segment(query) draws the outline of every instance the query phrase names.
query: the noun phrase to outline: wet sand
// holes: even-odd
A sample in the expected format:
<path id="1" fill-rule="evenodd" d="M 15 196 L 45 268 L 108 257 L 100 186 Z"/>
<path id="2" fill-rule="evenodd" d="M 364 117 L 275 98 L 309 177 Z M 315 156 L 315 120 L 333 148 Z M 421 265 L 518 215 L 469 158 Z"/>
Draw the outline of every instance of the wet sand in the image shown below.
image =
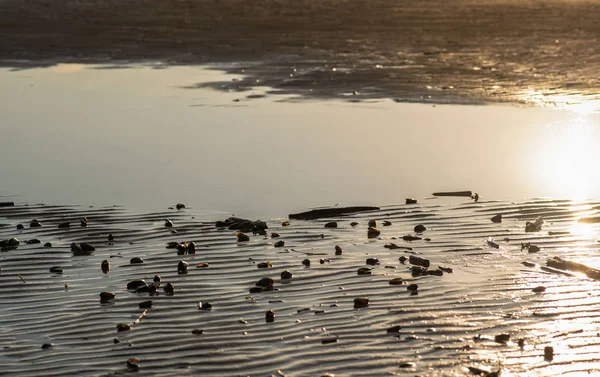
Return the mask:
<path id="1" fill-rule="evenodd" d="M 246 90 L 256 85 L 256 80 L 281 92 L 298 94 L 306 98 L 346 98 L 347 94 L 356 92 L 355 100 L 386 98 L 412 102 L 463 103 L 505 102 L 564 107 L 583 102 L 596 104 L 600 87 L 597 76 L 600 60 L 595 47 L 599 34 L 600 3 L 594 1 L 576 0 L 486 0 L 423 1 L 389 0 L 362 1 L 354 0 L 316 2 L 308 0 L 283 1 L 267 0 L 251 1 L 70 1 L 52 2 L 33 0 L 25 2 L 0 1 L 0 61 L 7 67 L 47 66 L 59 62 L 131 62 L 162 61 L 167 64 L 232 63 L 229 69 L 239 73 L 243 67 L 248 77 L 240 83 L 227 83 L 227 89 Z"/>
<path id="2" fill-rule="evenodd" d="M 596 281 L 580 273 L 568 276 L 543 270 L 547 259 L 557 256 L 598 267 L 598 225 L 578 223 L 579 218 L 598 216 L 598 202 L 530 201 L 515 203 L 487 201 L 475 203 L 468 198 L 423 198 L 413 205 L 386 206 L 374 211 L 309 221 L 293 220 L 285 227 L 280 220 L 269 220 L 267 236 L 251 235 L 248 242 L 236 242 L 235 230 L 215 227 L 215 223 L 197 220 L 193 208 L 134 215 L 121 207 L 48 206 L 23 203 L 0 209 L 0 240 L 16 237 L 22 242 L 18 249 L 1 252 L 3 298 L 0 307 L 2 353 L 0 360 L 4 375 L 53 376 L 71 375 L 113 375 L 131 371 L 125 362 L 136 357 L 142 375 L 317 376 L 329 373 L 341 376 L 419 375 L 424 376 L 468 376 L 470 367 L 502 372 L 502 376 L 554 376 L 598 371 L 597 329 L 599 298 Z M 430 270 L 452 268 L 441 276 L 412 276 L 409 263 L 398 260 L 413 256 L 430 259 Z M 128 282 L 141 278 L 150 282 L 155 274 L 161 274 L 161 287 L 155 297 L 125 289 Z M 195 241 L 197 254 L 177 256 L 177 250 L 165 248 L 168 242 Z M 70 243 L 90 242 L 97 248 L 90 256 L 76 256 L 71 252 Z M 274 279 L 274 291 L 249 293 L 257 281 L 265 276 Z M 525 233 L 525 224 L 541 215 L 545 221 L 540 232 Z M 367 223 L 374 218 L 382 234 L 377 238 L 367 239 Z M 105 291 L 116 293 L 116 298 L 101 304 L 99 293 Z M 368 307 L 354 308 L 354 298 L 368 297 Z M 178 261 L 188 261 L 189 273 L 177 274 Z M 162 289 L 168 281 L 175 285 L 174 295 L 166 295 Z M 554 347 L 554 360 L 544 359 L 544 347 Z M 541 250 L 530 254 L 520 243 L 532 243 Z M 105 275 L 99 266 L 104 259 L 110 261 L 110 271 Z M 276 320 L 267 324 L 264 313 L 271 308 Z M 137 306 L 150 298 L 153 306 L 145 311 Z M 128 323 L 132 330 L 117 332 L 118 323 Z M 418 295 L 411 295 L 406 287 L 418 283 Z M 422 223 L 428 230 L 416 235 L 413 228 Z M 279 277 L 284 269 L 294 274 L 288 281 Z M 199 310 L 199 302 L 210 302 L 212 310 Z M 29 222 L 35 217 L 43 226 L 30 229 Z M 379 258 L 380 265 L 366 265 L 367 258 Z M 144 264 L 130 265 L 132 257 L 142 257 Z M 406 283 L 392 286 L 388 281 L 401 277 Z M 502 223 L 493 223 L 490 217 L 502 213 Z M 272 261 L 272 268 L 257 268 L 258 263 Z M 174 228 L 164 228 L 164 218 L 172 219 Z M 359 268 L 371 268 L 371 274 L 357 275 Z M 329 221 L 337 221 L 338 228 L 323 227 Z M 61 266 L 62 273 L 49 272 L 50 267 Z M 88 227 L 78 225 L 84 215 L 88 220 Z M 496 336 L 509 337 L 507 342 L 495 341 Z M 335 255 L 336 244 L 343 249 L 342 255 Z M 536 293 L 531 289 L 542 286 L 546 292 Z M 41 244 L 24 244 L 35 237 Z M 274 247 L 275 241 L 284 241 L 284 247 Z M 57 227 L 70 220 L 71 228 Z M 403 240 L 409 234 L 422 239 Z M 301 262 L 310 259 L 310 268 Z M 41 246 L 51 241 L 51 249 Z"/>

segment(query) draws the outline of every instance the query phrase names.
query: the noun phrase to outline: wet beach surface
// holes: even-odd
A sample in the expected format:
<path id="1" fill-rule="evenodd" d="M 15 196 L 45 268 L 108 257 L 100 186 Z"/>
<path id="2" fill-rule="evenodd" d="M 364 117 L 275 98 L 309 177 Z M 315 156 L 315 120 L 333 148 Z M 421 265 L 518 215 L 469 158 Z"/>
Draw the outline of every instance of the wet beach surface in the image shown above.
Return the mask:
<path id="1" fill-rule="evenodd" d="M 3 297 L 0 307 L 3 374 L 9 375 L 56 376 L 76 373 L 82 375 L 118 375 L 138 369 L 144 375 L 317 376 L 329 373 L 339 376 L 378 376 L 382 375 L 461 376 L 470 374 L 469 367 L 491 372 L 501 369 L 504 376 L 576 375 L 600 369 L 597 342 L 598 306 L 597 281 L 580 272 L 548 270 L 545 261 L 556 256 L 597 267 L 598 203 L 538 200 L 516 203 L 428 197 L 413 204 L 382 207 L 378 210 L 305 221 L 290 219 L 269 220 L 266 235 L 247 233 L 250 241 L 237 241 L 236 230 L 197 220 L 193 208 L 170 209 L 148 214 L 132 213 L 121 207 L 56 206 L 20 203 L 0 209 L 0 240 L 16 237 L 20 242 L 19 248 L 5 248 L 1 254 Z M 156 273 L 162 277 L 156 295 L 127 289 L 128 283 L 142 278 L 150 285 Z M 414 256 L 430 261 L 429 271 L 445 271 L 440 275 L 414 276 Z M 195 242 L 196 254 L 182 254 L 167 243 Z M 96 249 L 84 256 L 71 250 L 71 243 L 91 243 Z M 368 239 L 369 220 L 375 220 L 380 236 Z M 544 220 L 541 229 L 524 229 L 540 215 Z M 178 263 L 183 260 L 190 264 L 187 274 L 178 274 Z M 355 308 L 355 298 L 368 298 L 368 306 Z M 100 292 L 112 292 L 116 296 L 101 303 Z M 169 281 L 175 287 L 172 296 L 163 291 Z M 101 261 L 108 260 L 111 269 L 103 274 Z M 129 324 L 129 331 L 117 331 L 117 324 Z M 274 322 L 266 322 L 267 310 L 274 312 Z M 285 269 L 292 273 L 290 280 L 279 277 Z M 151 299 L 150 308 L 139 308 L 139 304 Z M 553 347 L 552 357 L 545 356 L 545 347 Z M 274 279 L 271 284 L 257 283 L 263 278 Z M 142 264 L 131 264 L 131 258 L 142 258 Z M 417 295 L 406 289 L 417 283 Z M 414 233 L 417 225 L 425 226 L 423 233 Z M 38 220 L 41 227 L 30 227 L 33 219 Z M 87 227 L 79 225 L 82 218 L 87 217 Z M 165 227 L 165 218 L 173 222 L 173 227 Z M 501 222 L 490 220 L 501 213 Z M 261 293 L 256 284 L 268 287 Z M 269 261 L 270 267 L 258 267 Z"/>
<path id="2" fill-rule="evenodd" d="M 243 69 L 247 76 L 242 82 L 193 83 L 190 88 L 207 86 L 228 90 L 247 91 L 259 84 L 273 88 L 273 93 L 290 93 L 313 99 L 347 98 L 357 101 L 375 98 L 391 98 L 401 102 L 464 103 L 508 102 L 549 107 L 568 107 L 575 104 L 590 103 L 596 108 L 600 86 L 597 76 L 600 62 L 596 47 L 600 33 L 600 4 L 594 1 L 576 0 L 488 0 L 420 1 L 394 0 L 285 1 L 263 0 L 249 2 L 244 0 L 216 1 L 60 1 L 0 1 L 0 59 L 5 67 L 49 66 L 57 62 L 121 64 L 160 61 L 167 65 L 215 63 L 228 63 L 218 69 L 239 73 Z"/>

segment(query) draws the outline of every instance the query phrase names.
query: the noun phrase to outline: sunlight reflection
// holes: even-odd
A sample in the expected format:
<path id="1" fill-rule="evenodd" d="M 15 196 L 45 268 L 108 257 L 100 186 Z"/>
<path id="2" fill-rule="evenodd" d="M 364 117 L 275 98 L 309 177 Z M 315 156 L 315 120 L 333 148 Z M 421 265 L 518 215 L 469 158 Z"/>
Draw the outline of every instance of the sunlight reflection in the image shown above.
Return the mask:
<path id="1" fill-rule="evenodd" d="M 82 71 L 85 67 L 81 64 L 71 64 L 61 63 L 54 66 L 50 67 L 50 70 L 57 73 L 74 73 Z"/>
<path id="2" fill-rule="evenodd" d="M 594 187 L 598 187 L 600 180 L 595 172 L 600 163 L 600 157 L 596 151 L 600 134 L 592 116 L 579 115 L 575 117 L 567 124 L 554 125 L 543 137 L 538 146 L 539 150 L 536 154 L 541 164 L 538 172 L 545 187 L 553 187 L 557 193 L 563 197 L 578 200 L 583 200 L 595 195 Z"/>
<path id="3" fill-rule="evenodd" d="M 598 227 L 594 224 L 578 223 L 574 223 L 569 229 L 571 234 L 576 236 L 580 236 L 585 239 L 598 239 Z"/>

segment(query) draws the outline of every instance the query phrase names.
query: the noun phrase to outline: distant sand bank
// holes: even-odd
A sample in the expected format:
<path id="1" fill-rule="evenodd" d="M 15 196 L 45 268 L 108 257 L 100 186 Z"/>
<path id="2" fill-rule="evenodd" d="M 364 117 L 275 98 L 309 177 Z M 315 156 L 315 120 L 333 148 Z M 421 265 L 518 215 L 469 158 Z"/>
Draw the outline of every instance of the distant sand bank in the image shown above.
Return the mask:
<path id="1" fill-rule="evenodd" d="M 253 86 L 258 78 L 265 85 L 287 92 L 314 98 L 346 98 L 346 94 L 357 92 L 356 100 L 371 98 L 391 98 L 401 101 L 448 103 L 474 103 L 501 101 L 563 107 L 574 103 L 595 102 L 600 91 L 600 59 L 596 48 L 600 34 L 600 3 L 593 1 L 541 0 L 533 1 L 498 0 L 476 1 L 341 0 L 331 1 L 294 0 L 162 1 L 71 0 L 56 2 L 39 0 L 17 1 L 0 1 L 0 59 L 5 66 L 39 66 L 57 62 L 143 61 L 160 60 L 169 64 L 236 63 L 235 70 L 245 67 L 248 77 L 243 83 L 245 87 Z"/>

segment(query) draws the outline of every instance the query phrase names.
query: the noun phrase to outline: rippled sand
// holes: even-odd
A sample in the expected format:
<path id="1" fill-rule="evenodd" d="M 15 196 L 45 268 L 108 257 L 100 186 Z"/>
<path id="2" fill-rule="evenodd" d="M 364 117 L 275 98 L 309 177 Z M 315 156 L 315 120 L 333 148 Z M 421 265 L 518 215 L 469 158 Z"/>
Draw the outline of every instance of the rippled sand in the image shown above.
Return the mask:
<path id="1" fill-rule="evenodd" d="M 460 376 L 469 374 L 468 366 L 494 372 L 500 368 L 506 376 L 574 375 L 598 371 L 597 327 L 600 298 L 596 291 L 597 282 L 579 273 L 567 276 L 542 270 L 547 258 L 558 256 L 598 267 L 597 225 L 580 223 L 577 219 L 598 216 L 599 202 L 535 201 L 512 203 L 490 201 L 475 203 L 467 198 L 425 198 L 413 205 L 386 206 L 375 211 L 310 221 L 290 220 L 290 226 L 282 226 L 282 220 L 268 220 L 268 236 L 251 235 L 249 242 L 237 242 L 235 232 L 194 218 L 199 215 L 190 208 L 135 215 L 120 207 L 53 206 L 19 203 L 14 207 L 0 208 L 0 240 L 16 237 L 22 242 L 18 249 L 0 252 L 2 299 L 0 303 L 0 340 L 4 348 L 0 358 L 3 374 L 36 376 L 89 375 L 112 375 L 128 372 L 127 359 L 136 358 L 142 375 L 253 375 L 318 376 L 328 372 L 340 376 L 379 376 L 383 375 Z M 150 282 L 156 273 L 175 286 L 174 296 L 166 296 L 161 288 L 156 296 L 126 290 L 127 282 L 143 278 Z M 411 277 L 408 262 L 400 263 L 399 258 L 413 255 L 431 260 L 431 270 L 441 266 L 454 270 L 441 276 Z M 194 241 L 199 247 L 196 255 L 181 255 L 165 246 L 170 242 Z M 88 241 L 97 248 L 90 256 L 74 256 L 69 245 Z M 264 277 L 274 278 L 275 291 L 249 293 L 255 282 Z M 544 224 L 539 232 L 525 233 L 525 223 L 542 215 Z M 382 234 L 376 239 L 367 239 L 367 222 L 374 218 Z M 107 303 L 100 303 L 101 291 L 115 292 L 116 298 Z M 185 260 L 190 266 L 189 274 L 177 274 L 178 261 Z M 369 307 L 355 309 L 354 298 L 368 297 Z M 529 254 L 520 244 L 527 242 L 539 246 L 539 252 Z M 111 270 L 105 276 L 99 266 L 104 259 L 111 261 Z M 554 360 L 543 358 L 546 346 L 554 347 Z M 418 283 L 418 295 L 410 295 L 406 285 Z M 117 332 L 118 323 L 130 323 L 131 331 Z M 264 313 L 271 308 L 276 320 L 267 324 Z M 279 278 L 283 270 L 290 270 L 294 277 L 287 281 Z M 152 299 L 152 309 L 139 309 L 138 303 Z M 199 310 L 198 302 L 211 302 L 213 310 Z M 379 258 L 381 265 L 366 266 L 366 258 Z M 420 236 L 412 228 L 421 223 L 428 229 Z M 372 267 L 371 275 L 357 275 L 358 268 Z M 404 278 L 405 285 L 389 285 L 392 278 Z M 130 265 L 132 257 L 143 257 L 144 264 Z M 29 222 L 35 217 L 43 227 L 29 228 Z M 496 335 L 508 334 L 506 343 L 495 342 Z M 503 214 L 502 223 L 492 223 L 491 216 Z M 401 238 L 408 234 L 423 238 L 409 242 Z M 257 263 L 271 261 L 272 268 L 257 268 Z M 164 228 L 164 218 L 172 219 L 174 228 Z M 63 274 L 48 272 L 52 266 L 61 266 Z M 87 228 L 78 224 L 84 215 L 89 220 Z M 337 221 L 338 228 L 324 228 L 329 221 Z M 547 288 L 544 293 L 531 292 L 538 285 Z M 71 228 L 57 228 L 64 221 L 71 221 Z M 284 240 L 284 248 L 273 247 L 277 240 Z M 343 255 L 335 255 L 336 244 L 343 249 Z M 398 332 L 386 332 L 395 325 L 402 329 Z M 41 244 L 24 244 L 35 237 Z M 303 259 L 311 260 L 310 268 L 302 265 Z M 279 239 L 269 238 L 273 232 L 281 234 Z M 531 267 L 522 265 L 525 260 L 536 264 Z M 385 248 L 394 242 L 400 249 Z M 208 263 L 208 267 L 197 268 L 198 263 Z M 51 241 L 51 249 L 41 246 Z"/>
<path id="2" fill-rule="evenodd" d="M 140 62 L 157 59 L 171 64 L 234 63 L 236 73 L 243 67 L 249 78 L 229 88 L 244 90 L 256 85 L 256 80 L 281 92 L 298 94 L 311 98 L 343 98 L 357 91 L 356 100 L 371 98 L 393 98 L 398 101 L 448 103 L 512 102 L 563 107 L 584 103 L 597 108 L 599 57 L 596 49 L 599 34 L 600 2 L 584 0 L 452 0 L 413 1 L 405 0 L 332 0 L 328 1 L 294 0 L 162 1 L 74 0 L 57 2 L 29 1 L 0 1 L 1 37 L 0 58 L 5 66 L 18 67 L 48 65 L 57 62 Z"/>

